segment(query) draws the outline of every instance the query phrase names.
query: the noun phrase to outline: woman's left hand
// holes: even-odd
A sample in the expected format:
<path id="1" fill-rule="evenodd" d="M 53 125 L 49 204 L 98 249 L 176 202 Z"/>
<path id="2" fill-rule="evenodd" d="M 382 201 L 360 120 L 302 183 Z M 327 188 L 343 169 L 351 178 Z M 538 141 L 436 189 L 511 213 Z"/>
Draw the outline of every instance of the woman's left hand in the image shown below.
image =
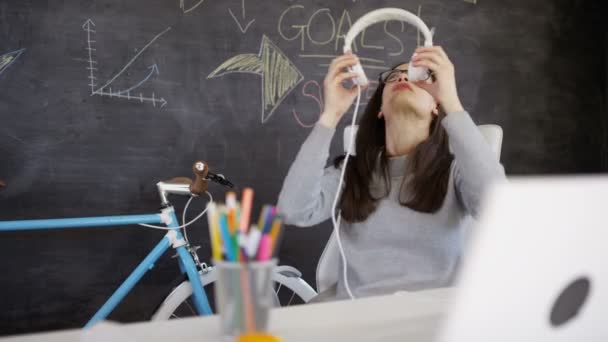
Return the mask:
<path id="1" fill-rule="evenodd" d="M 417 48 L 412 63 L 415 66 L 426 67 L 431 71 L 434 78 L 434 82 L 430 83 L 426 81 L 421 81 L 414 83 L 429 92 L 436 100 L 442 108 L 445 113 L 452 113 L 464 110 L 458 96 L 457 91 L 454 66 L 441 46 L 434 46 L 432 47 L 423 47 Z"/>

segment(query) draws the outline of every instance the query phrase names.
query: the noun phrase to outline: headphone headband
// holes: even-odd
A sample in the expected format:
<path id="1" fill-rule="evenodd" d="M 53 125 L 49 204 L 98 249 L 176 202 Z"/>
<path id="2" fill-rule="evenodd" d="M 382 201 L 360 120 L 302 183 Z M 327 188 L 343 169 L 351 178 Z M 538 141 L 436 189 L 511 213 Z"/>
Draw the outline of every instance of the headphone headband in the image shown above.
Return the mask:
<path id="1" fill-rule="evenodd" d="M 432 46 L 432 33 L 424 22 L 416 15 L 406 10 L 397 8 L 382 8 L 370 12 L 359 18 L 353 25 L 345 37 L 344 48 L 345 53 L 351 49 L 352 43 L 356 36 L 369 26 L 382 21 L 395 20 L 406 22 L 418 28 L 423 35 L 425 40 L 424 46 L 428 47 Z"/>

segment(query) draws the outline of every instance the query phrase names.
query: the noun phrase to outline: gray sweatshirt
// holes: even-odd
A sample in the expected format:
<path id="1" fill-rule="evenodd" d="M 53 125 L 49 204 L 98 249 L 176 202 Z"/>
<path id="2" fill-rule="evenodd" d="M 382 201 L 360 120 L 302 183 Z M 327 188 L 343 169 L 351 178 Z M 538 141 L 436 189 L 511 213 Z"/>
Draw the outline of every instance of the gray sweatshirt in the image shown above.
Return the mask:
<path id="1" fill-rule="evenodd" d="M 457 267 L 462 250 L 465 216 L 477 216 L 482 193 L 491 182 L 505 179 L 504 169 L 467 112 L 449 113 L 442 123 L 448 134 L 454 158 L 451 168 L 448 188 L 442 207 L 433 214 L 418 212 L 399 204 L 398 197 L 405 167 L 408 161 L 406 156 L 389 159 L 390 191 L 388 196 L 379 200 L 376 210 L 363 222 L 350 223 L 343 220 L 340 227 L 340 236 L 347 261 L 347 273 L 349 286 L 354 295 L 358 297 L 391 293 L 402 290 L 412 291 L 450 285 Z M 325 168 L 329 154 L 329 146 L 336 130 L 317 124 L 302 146 L 286 177 L 278 201 L 279 212 L 284 216 L 285 223 L 303 227 L 315 225 L 330 218 L 333 202 L 339 182 L 340 170 L 332 166 Z M 347 298 L 341 269 L 337 289 L 337 298 Z M 372 181 L 371 191 L 382 183 Z"/>

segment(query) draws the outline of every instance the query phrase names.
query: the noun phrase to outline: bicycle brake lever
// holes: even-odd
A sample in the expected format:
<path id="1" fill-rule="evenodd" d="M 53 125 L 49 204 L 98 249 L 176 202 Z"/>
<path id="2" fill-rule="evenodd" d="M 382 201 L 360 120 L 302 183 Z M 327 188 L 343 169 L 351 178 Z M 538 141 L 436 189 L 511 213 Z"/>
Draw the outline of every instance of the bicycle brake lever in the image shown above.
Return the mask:
<path id="1" fill-rule="evenodd" d="M 211 172 L 208 172 L 206 179 L 207 179 L 227 187 L 234 188 L 234 184 L 225 178 L 225 176 L 221 174 L 215 174 Z"/>

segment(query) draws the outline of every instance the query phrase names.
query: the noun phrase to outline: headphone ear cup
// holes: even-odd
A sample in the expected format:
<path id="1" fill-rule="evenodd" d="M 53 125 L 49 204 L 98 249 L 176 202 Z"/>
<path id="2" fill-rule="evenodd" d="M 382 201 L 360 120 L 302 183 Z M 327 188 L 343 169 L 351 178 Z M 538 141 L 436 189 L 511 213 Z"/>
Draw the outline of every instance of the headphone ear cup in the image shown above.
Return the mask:
<path id="1" fill-rule="evenodd" d="M 412 61 L 410 61 L 408 69 L 408 80 L 411 82 L 416 82 L 428 79 L 429 73 L 429 69 L 425 67 L 414 67 Z"/>
<path id="2" fill-rule="evenodd" d="M 351 72 L 355 72 L 357 73 L 357 77 L 352 80 L 355 85 L 364 86 L 368 84 L 368 80 L 364 71 L 361 64 L 357 62 L 357 64 L 353 66 L 350 70 Z"/>

